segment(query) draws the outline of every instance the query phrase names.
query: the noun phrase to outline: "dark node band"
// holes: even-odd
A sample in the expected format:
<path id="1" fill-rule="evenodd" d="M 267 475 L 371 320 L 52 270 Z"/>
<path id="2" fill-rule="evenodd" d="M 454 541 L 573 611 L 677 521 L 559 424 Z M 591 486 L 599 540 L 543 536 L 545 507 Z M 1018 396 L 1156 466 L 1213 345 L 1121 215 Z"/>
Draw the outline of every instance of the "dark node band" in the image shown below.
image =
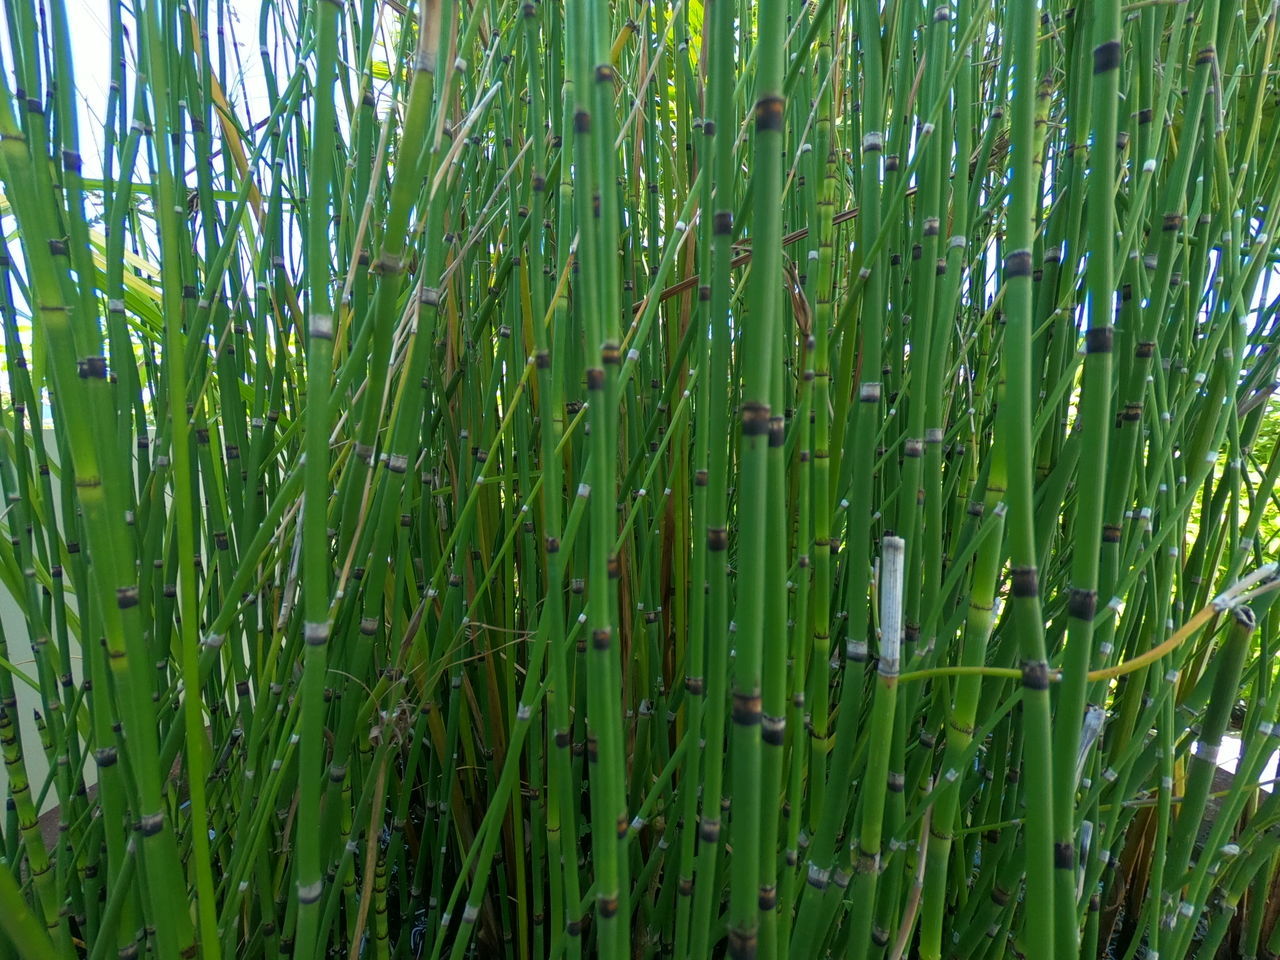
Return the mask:
<path id="1" fill-rule="evenodd" d="M 1153 341 L 1143 341 L 1138 344 L 1135 349 L 1135 357 L 1141 359 L 1150 359 L 1154 354 L 1155 345 Z"/>
<path id="2" fill-rule="evenodd" d="M 1114 328 L 1110 326 L 1090 328 L 1085 335 L 1086 354 L 1102 353 L 1109 353 L 1113 350 L 1114 334 Z"/>
<path id="3" fill-rule="evenodd" d="M 951 721 L 947 721 L 947 726 L 961 735 L 968 737 L 973 737 L 973 727 L 966 723 L 962 723 L 956 719 L 951 719 Z M 975 604 L 970 604 L 971 607 Z"/>
<path id="4" fill-rule="evenodd" d="M 595 80 L 598 82 L 613 82 L 615 74 L 612 65 L 608 64 L 600 64 L 595 67 Z"/>
<path id="5" fill-rule="evenodd" d="M 1234 607 L 1232 611 L 1234 619 L 1238 625 L 1248 632 L 1252 632 L 1256 626 L 1256 615 L 1252 609 L 1245 605 L 1241 604 Z"/>
<path id="6" fill-rule="evenodd" d="M 1122 48 L 1120 42 L 1113 40 L 1102 44 L 1094 48 L 1093 55 L 1093 71 L 1095 75 L 1120 68 Z"/>
<path id="7" fill-rule="evenodd" d="M 118 752 L 116 747 L 108 747 L 95 750 L 94 755 L 96 765 L 100 768 L 111 766 L 118 762 Z"/>
<path id="8" fill-rule="evenodd" d="M 773 746 L 782 746 L 785 740 L 785 730 L 786 722 L 784 717 L 778 717 L 762 715 L 762 739 L 764 743 Z"/>
<path id="9" fill-rule="evenodd" d="M 594 630 L 592 634 L 592 644 L 594 650 L 601 651 L 605 651 L 610 649 L 612 642 L 612 631 L 610 627 L 602 627 Z"/>
<path id="10" fill-rule="evenodd" d="M 1070 842 L 1059 842 L 1054 844 L 1054 861 L 1056 869 L 1065 870 L 1069 870 L 1074 869 L 1075 863 L 1074 849 Z"/>
<path id="11" fill-rule="evenodd" d="M 871 932 L 871 938 L 874 945 L 878 948 L 883 948 L 888 944 L 889 938 L 889 931 L 876 925 Z"/>
<path id="12" fill-rule="evenodd" d="M 745 436 L 762 436 L 768 434 L 771 411 L 769 405 L 756 402 L 748 402 L 743 405 L 741 413 L 742 431 Z"/>
<path id="13" fill-rule="evenodd" d="M 758 899 L 758 906 L 761 911 L 768 911 L 776 909 L 777 903 L 777 896 L 776 887 L 769 885 L 760 887 Z"/>
<path id="14" fill-rule="evenodd" d="M 758 948 L 757 935 L 752 931 L 730 930 L 728 936 L 728 956 L 733 960 L 755 960 Z"/>
<path id="15" fill-rule="evenodd" d="M 1196 66 L 1211 64 L 1216 60 L 1216 47 L 1211 44 L 1198 51 L 1196 62 Z"/>
<path id="16" fill-rule="evenodd" d="M 588 389 L 592 391 L 604 390 L 604 370 L 600 368 L 591 368 L 586 371 L 586 381 Z"/>
<path id="17" fill-rule="evenodd" d="M 618 345 L 609 343 L 602 345 L 601 352 L 601 359 L 604 364 L 618 364 L 620 361 L 620 349 Z"/>
<path id="18" fill-rule="evenodd" d="M 1012 595 L 1016 598 L 1033 598 L 1038 596 L 1038 572 L 1036 567 L 1032 566 L 1014 567 L 1012 571 Z"/>
<path id="19" fill-rule="evenodd" d="M 686 677 L 685 682 L 685 691 L 694 696 L 702 696 L 705 692 L 705 680 L 701 677 Z"/>
<path id="20" fill-rule="evenodd" d="M 720 820 L 708 820 L 704 819 L 699 821 L 698 834 L 700 841 L 704 843 L 717 843 L 719 838 L 720 828 Z"/>
<path id="21" fill-rule="evenodd" d="M 91 356 L 78 361 L 77 366 L 79 377 L 83 379 L 107 379 L 107 362 L 105 357 L 99 356 Z"/>
<path id="22" fill-rule="evenodd" d="M 732 232 L 733 224 L 733 215 L 731 211 L 722 210 L 713 213 L 713 235 L 724 235 Z"/>
<path id="23" fill-rule="evenodd" d="M 1029 277 L 1032 272 L 1032 258 L 1029 250 L 1013 251 L 1006 257 L 1004 267 L 1006 278 Z"/>
<path id="24" fill-rule="evenodd" d="M 1135 422 L 1140 420 L 1142 415 L 1143 405 L 1141 402 L 1127 403 L 1121 415 L 1122 419 L 1127 422 Z"/>
<path id="25" fill-rule="evenodd" d="M 116 593 L 117 605 L 119 609 L 127 609 L 136 606 L 139 601 L 139 590 L 137 586 L 128 586 L 117 589 Z"/>
<path id="26" fill-rule="evenodd" d="M 1118 543 L 1121 538 L 1121 526 L 1114 524 L 1108 524 L 1103 526 L 1102 537 L 1103 543 Z"/>
<path id="27" fill-rule="evenodd" d="M 749 726 L 760 724 L 762 720 L 761 697 L 757 694 L 734 693 L 732 699 L 731 719 L 735 724 Z"/>
<path id="28" fill-rule="evenodd" d="M 1074 618 L 1088 622 L 1093 620 L 1096 614 L 1097 606 L 1097 591 L 1074 588 L 1070 591 L 1068 603 L 1068 614 Z"/>
<path id="29" fill-rule="evenodd" d="M 785 445 L 785 433 L 784 418 L 780 417 L 771 417 L 769 422 L 768 441 L 769 447 L 781 447 Z"/>
<path id="30" fill-rule="evenodd" d="M 591 128 L 591 118 L 589 112 L 585 110 L 579 110 L 575 112 L 573 120 L 574 128 L 574 132 L 578 134 L 586 134 L 590 132 Z"/>
<path id="31" fill-rule="evenodd" d="M 727 549 L 727 531 L 723 528 L 710 528 L 707 532 L 707 542 L 708 550 L 712 552 L 720 552 Z"/>
<path id="32" fill-rule="evenodd" d="M 997 906 L 1002 907 L 1006 906 L 1009 902 L 1010 898 L 1010 892 L 1002 888 L 998 884 L 992 888 L 991 895 L 991 899 Z"/>
<path id="33" fill-rule="evenodd" d="M 1049 671 L 1048 664 L 1043 661 L 1025 661 L 1022 665 L 1022 682 L 1025 689 L 1036 691 L 1046 691 L 1049 687 Z"/>
<path id="34" fill-rule="evenodd" d="M 1162 229 L 1166 231 L 1177 230 L 1182 227 L 1185 219 L 1181 213 L 1175 212 L 1164 214 L 1162 220 Z"/>
<path id="35" fill-rule="evenodd" d="M 157 835 L 163 830 L 164 824 L 164 817 L 163 813 L 155 813 L 141 818 L 139 822 L 139 829 L 142 835 L 146 837 Z"/>
<path id="36" fill-rule="evenodd" d="M 755 107 L 755 127 L 757 132 L 768 131 L 782 131 L 784 126 L 784 113 L 785 101 L 783 97 L 777 96 L 767 96 L 759 99 Z"/>

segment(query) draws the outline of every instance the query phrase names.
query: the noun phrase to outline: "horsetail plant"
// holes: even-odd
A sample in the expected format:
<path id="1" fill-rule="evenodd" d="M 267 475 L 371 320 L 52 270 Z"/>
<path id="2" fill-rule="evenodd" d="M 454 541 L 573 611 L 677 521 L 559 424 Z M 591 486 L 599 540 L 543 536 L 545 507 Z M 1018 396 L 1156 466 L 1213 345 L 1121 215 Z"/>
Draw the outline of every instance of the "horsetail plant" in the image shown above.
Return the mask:
<path id="1" fill-rule="evenodd" d="M 1280 348 L 1280 93 L 1274 71 L 1280 4 L 1266 0 L 1052 0 L 994 5 L 964 0 L 565 0 L 293 0 L 277 2 L 7 0 L 0 32 L 0 737 L 7 808 L 0 822 L 0 960 L 126 957 L 630 958 L 1278 957 L 1280 681 L 1276 665 Z"/>

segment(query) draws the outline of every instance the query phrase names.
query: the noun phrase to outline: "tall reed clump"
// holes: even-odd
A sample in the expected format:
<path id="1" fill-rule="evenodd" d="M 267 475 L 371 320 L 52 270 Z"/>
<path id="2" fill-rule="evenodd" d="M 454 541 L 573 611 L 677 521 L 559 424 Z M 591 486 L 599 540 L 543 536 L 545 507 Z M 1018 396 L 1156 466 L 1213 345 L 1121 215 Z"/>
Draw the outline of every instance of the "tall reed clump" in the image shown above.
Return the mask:
<path id="1" fill-rule="evenodd" d="M 578 958 L 1176 958 L 1280 956 L 1280 794 L 1259 783 L 1280 736 L 1274 555 L 1277 542 L 1280 148 L 1276 2 L 876 0 L 353 0 L 106 3 L 108 88 L 86 86 L 82 11 L 62 0 L 7 0 L 0 44 L 0 306 L 4 323 L 0 566 L 7 617 L 0 633 L 0 729 L 8 804 L 0 826 L 0 958 Z M 1218 770 L 1224 742 L 1241 752 L 1233 780 Z"/>

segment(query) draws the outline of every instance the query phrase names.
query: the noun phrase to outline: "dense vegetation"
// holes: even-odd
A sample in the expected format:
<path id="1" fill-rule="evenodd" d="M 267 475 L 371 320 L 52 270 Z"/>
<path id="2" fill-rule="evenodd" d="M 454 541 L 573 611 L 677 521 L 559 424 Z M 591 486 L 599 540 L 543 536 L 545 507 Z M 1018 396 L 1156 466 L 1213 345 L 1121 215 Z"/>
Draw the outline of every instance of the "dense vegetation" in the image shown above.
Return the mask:
<path id="1" fill-rule="evenodd" d="M 1279 954 L 1280 796 L 1257 785 L 1280 730 L 1274 575 L 1278 286 L 1277 4 L 1264 0 L 887 0 L 326 0 L 262 3 L 257 20 L 230 0 L 108 0 L 110 82 L 100 115 L 82 110 L 75 3 L 6 0 L 0 57 L 1 292 L 6 380 L 0 410 L 0 576 L 27 629 L 0 636 L 0 722 L 9 804 L 0 827 L 0 958 L 522 957 L 1004 958 L 1270 956 Z M 1237 777 L 1214 781 L 1224 736 L 1243 740 Z"/>

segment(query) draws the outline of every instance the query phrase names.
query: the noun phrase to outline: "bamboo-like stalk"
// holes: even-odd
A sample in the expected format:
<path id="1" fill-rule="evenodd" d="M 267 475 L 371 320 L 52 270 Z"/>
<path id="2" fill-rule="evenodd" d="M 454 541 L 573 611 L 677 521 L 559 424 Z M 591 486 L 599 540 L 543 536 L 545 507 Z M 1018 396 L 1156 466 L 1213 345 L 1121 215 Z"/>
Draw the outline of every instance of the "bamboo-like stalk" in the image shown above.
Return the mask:
<path id="1" fill-rule="evenodd" d="M 749 319 L 743 342 L 739 460 L 739 560 L 730 744 L 733 798 L 730 839 L 734 847 L 734 867 L 730 884 L 729 955 L 736 958 L 755 957 L 758 945 L 758 904 L 777 893 L 760 885 L 761 819 L 768 799 L 760 794 L 762 733 L 762 676 L 765 646 L 784 643 L 780 635 L 765 636 L 766 594 L 781 584 L 769 582 L 766 558 L 772 517 L 786 507 L 769 496 L 769 451 L 778 448 L 783 427 L 771 404 L 773 379 L 780 375 L 776 349 L 781 329 L 781 157 L 785 134 L 786 103 L 782 93 L 784 59 L 784 5 L 777 1 L 761 5 L 758 28 L 765 39 L 759 49 L 753 113 L 756 165 L 753 181 L 752 231 L 754 255 L 747 307 Z"/>
<path id="2" fill-rule="evenodd" d="M 1053 870 L 1065 855 L 1053 847 L 1052 722 L 1036 542 L 1034 536 L 1031 428 L 1032 264 L 1036 196 L 1039 189 L 1040 141 L 1037 119 L 1040 97 L 1035 11 L 1029 4 L 1016 11 L 1010 25 L 1011 142 L 1016 145 L 1011 161 L 1010 206 L 1002 280 L 1007 333 L 1002 371 L 1006 382 L 1001 431 L 1009 452 L 1008 487 L 1012 612 L 1016 619 L 1023 676 L 1027 821 L 1025 848 L 1026 896 L 1037 908 L 1027 912 L 1025 936 L 1052 960 L 1056 952 Z"/>
<path id="3" fill-rule="evenodd" d="M 1076 904 L 1076 816 L 1070 799 L 1076 788 L 1076 757 L 1080 740 L 1080 725 L 1066 722 L 1066 717 L 1083 716 L 1088 664 L 1093 657 L 1099 557 L 1103 536 L 1103 505 L 1112 419 L 1112 361 L 1115 305 L 1113 245 L 1101 244 L 1089 253 L 1087 271 L 1088 322 L 1082 377 L 1080 421 L 1081 454 L 1095 466 L 1078 486 L 1063 685 L 1055 708 L 1060 712 L 1053 740 L 1055 789 L 1054 858 L 1056 952 L 1063 958 L 1080 952 Z M 1090 237 L 1111 237 L 1115 231 L 1114 204 L 1121 55 L 1119 4 L 1108 4 L 1095 11 L 1092 36 L 1093 58 L 1090 98 L 1093 144 L 1088 185 L 1088 229 Z"/>
<path id="4" fill-rule="evenodd" d="M 886 537 L 882 544 L 879 572 L 880 623 L 878 681 L 873 704 L 868 758 L 863 780 L 870 788 L 861 808 L 861 823 L 857 842 L 849 950 L 850 956 L 867 957 L 871 944 L 871 928 L 876 904 L 877 884 L 881 868 L 883 818 L 886 800 L 894 788 L 889 782 L 889 766 L 903 631 L 905 542 L 899 537 Z"/>

